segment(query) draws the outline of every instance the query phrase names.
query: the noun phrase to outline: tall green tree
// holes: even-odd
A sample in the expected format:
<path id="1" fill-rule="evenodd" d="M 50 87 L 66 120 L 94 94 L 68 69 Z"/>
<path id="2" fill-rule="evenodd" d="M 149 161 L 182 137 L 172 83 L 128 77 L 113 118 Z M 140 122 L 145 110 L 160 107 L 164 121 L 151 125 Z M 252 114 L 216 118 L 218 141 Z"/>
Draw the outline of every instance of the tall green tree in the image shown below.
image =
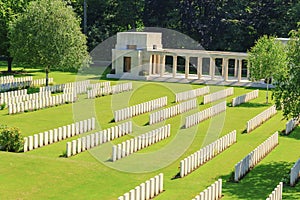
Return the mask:
<path id="1" fill-rule="evenodd" d="M 15 17 L 18 14 L 23 12 L 30 1 L 31 0 L 0 0 L 0 56 L 5 56 L 8 62 L 8 67 L 7 71 L 10 72 L 12 71 L 12 61 L 13 59 L 8 50 L 9 48 L 9 44 L 10 44 L 8 36 L 9 24 Z"/>
<path id="2" fill-rule="evenodd" d="M 46 85 L 48 85 L 48 75 L 50 71 L 50 68 L 64 70 L 76 70 L 89 59 L 86 43 L 86 37 L 81 31 L 80 26 L 80 22 L 76 17 L 71 7 L 65 5 L 67 3 L 60 0 L 40 0 L 38 1 L 30 2 L 25 12 L 18 16 L 16 20 L 11 23 L 9 32 L 10 46 L 10 52 L 16 62 L 24 63 L 37 66 L 44 67 L 46 74 Z"/>
<path id="3" fill-rule="evenodd" d="M 283 108 L 283 115 L 287 118 L 294 118 L 299 119 L 300 115 L 300 28 L 299 29 L 290 32 L 290 40 L 287 45 L 288 58 L 288 65 L 281 72 L 278 77 L 278 79 L 275 83 L 275 89 L 273 93 L 273 98 L 274 96 L 277 108 Z M 300 23 L 299 26 L 300 27 Z"/>
<path id="4" fill-rule="evenodd" d="M 253 81 L 257 81 L 263 79 L 264 79 L 267 85 L 266 99 L 266 103 L 268 103 L 268 94 L 269 84 L 272 78 L 276 79 L 278 74 L 286 68 L 287 62 L 287 55 L 284 46 L 281 42 L 277 40 L 273 37 L 269 37 L 265 35 L 256 41 L 255 46 L 252 47 L 248 53 L 248 61 L 250 64 L 250 77 Z"/>

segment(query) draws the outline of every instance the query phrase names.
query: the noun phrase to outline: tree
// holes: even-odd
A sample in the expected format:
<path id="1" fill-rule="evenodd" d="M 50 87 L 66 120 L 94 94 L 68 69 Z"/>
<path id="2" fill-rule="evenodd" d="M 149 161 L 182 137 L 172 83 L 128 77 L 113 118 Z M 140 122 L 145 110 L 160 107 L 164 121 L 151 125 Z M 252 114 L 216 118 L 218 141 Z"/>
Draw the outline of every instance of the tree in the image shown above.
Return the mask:
<path id="1" fill-rule="evenodd" d="M 18 152 L 22 150 L 23 144 L 23 138 L 19 129 L 17 128 L 12 128 L 5 126 L 1 125 L 3 126 L 0 126 L 0 146 L 1 150 L 3 150 L 13 152 Z"/>
<path id="2" fill-rule="evenodd" d="M 48 85 L 48 75 L 50 71 L 50 68 L 64 70 L 76 70 L 89 59 L 86 43 L 86 37 L 81 31 L 80 26 L 80 22 L 76 17 L 71 7 L 66 5 L 66 2 L 59 0 L 42 0 L 30 2 L 26 11 L 17 17 L 10 25 L 9 35 L 10 43 L 10 52 L 16 62 L 29 64 L 36 66 L 40 66 L 44 68 L 46 73 L 46 85 Z"/>
<path id="3" fill-rule="evenodd" d="M 277 108 L 283 108 L 283 114 L 285 118 L 294 118 L 299 119 L 300 115 L 300 50 L 299 52 L 300 46 L 300 28 L 298 30 L 290 31 L 290 40 L 287 45 L 288 65 L 281 72 L 278 77 L 278 80 L 274 83 L 275 87 L 273 94 Z M 299 26 L 300 27 L 300 23 Z"/>
<path id="4" fill-rule="evenodd" d="M 266 103 L 268 103 L 268 94 L 269 84 L 273 77 L 276 81 L 277 76 L 281 71 L 285 69 L 287 64 L 287 55 L 284 46 L 281 42 L 277 40 L 273 37 L 269 37 L 265 35 L 255 42 L 255 46 L 252 47 L 248 53 L 248 61 L 250 64 L 250 77 L 253 81 L 257 81 L 263 79 L 264 79 L 267 85 L 266 99 Z"/>
<path id="5" fill-rule="evenodd" d="M 12 71 L 12 63 L 13 59 L 9 53 L 8 48 L 9 50 L 9 40 L 8 35 L 9 25 L 10 21 L 14 19 L 15 15 L 24 11 L 30 0 L 0 0 L 0 51 L 0 56 L 4 56 L 5 59 L 8 63 L 8 67 L 7 71 L 10 72 Z"/>

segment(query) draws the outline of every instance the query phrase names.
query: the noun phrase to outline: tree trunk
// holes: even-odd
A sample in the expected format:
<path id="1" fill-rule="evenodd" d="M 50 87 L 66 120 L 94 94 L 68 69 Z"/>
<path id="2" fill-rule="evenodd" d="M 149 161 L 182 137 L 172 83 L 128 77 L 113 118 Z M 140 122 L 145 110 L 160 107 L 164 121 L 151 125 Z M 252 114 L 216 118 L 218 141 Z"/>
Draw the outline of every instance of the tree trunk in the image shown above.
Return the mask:
<path id="1" fill-rule="evenodd" d="M 49 67 L 46 67 L 45 71 L 46 73 L 46 86 L 48 86 L 48 79 L 49 71 Z"/>
<path id="2" fill-rule="evenodd" d="M 7 60 L 8 65 L 7 72 L 12 72 L 12 64 L 13 58 L 12 57 L 8 57 Z"/>
<path id="3" fill-rule="evenodd" d="M 268 97 L 269 83 L 269 78 L 267 78 L 267 86 L 266 99 L 266 104 L 268 104 Z"/>

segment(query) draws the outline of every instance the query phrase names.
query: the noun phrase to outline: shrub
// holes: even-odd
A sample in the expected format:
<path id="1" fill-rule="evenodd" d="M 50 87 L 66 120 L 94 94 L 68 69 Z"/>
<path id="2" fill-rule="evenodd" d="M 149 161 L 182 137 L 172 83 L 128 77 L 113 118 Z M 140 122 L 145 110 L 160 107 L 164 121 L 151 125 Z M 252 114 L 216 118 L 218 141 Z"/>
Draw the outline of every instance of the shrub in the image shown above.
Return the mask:
<path id="1" fill-rule="evenodd" d="M 0 149 L 3 150 L 13 152 L 18 152 L 22 150 L 23 148 L 23 138 L 19 129 L 14 127 L 12 127 L 2 126 L 4 125 L 0 126 Z"/>
<path id="2" fill-rule="evenodd" d="M 139 72 L 139 76 L 148 76 L 149 74 L 149 72 L 145 70 L 143 70 Z"/>
<path id="3" fill-rule="evenodd" d="M 27 89 L 27 93 L 29 94 L 36 93 L 40 91 L 39 87 L 30 87 L 28 88 Z"/>
<path id="4" fill-rule="evenodd" d="M 0 105 L 0 109 L 3 110 L 5 109 L 6 105 L 6 103 L 4 103 Z"/>

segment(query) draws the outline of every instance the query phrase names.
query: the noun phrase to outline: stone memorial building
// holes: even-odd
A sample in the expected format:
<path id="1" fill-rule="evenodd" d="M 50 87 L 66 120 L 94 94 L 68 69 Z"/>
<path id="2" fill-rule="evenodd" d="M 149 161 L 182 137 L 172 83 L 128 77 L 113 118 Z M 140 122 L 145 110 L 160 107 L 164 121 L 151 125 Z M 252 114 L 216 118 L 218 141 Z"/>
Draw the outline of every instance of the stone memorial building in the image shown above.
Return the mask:
<path id="1" fill-rule="evenodd" d="M 174 78 L 197 79 L 203 79 L 229 81 L 237 81 L 248 80 L 249 72 L 247 65 L 247 53 L 217 51 L 196 50 L 184 49 L 173 49 L 163 48 L 162 41 L 162 33 L 156 32 L 121 32 L 117 34 L 117 42 L 114 49 L 112 49 L 112 69 L 114 69 L 114 74 L 108 74 L 107 77 L 110 78 L 137 79 L 146 80 L 150 77 L 167 77 Z"/>

